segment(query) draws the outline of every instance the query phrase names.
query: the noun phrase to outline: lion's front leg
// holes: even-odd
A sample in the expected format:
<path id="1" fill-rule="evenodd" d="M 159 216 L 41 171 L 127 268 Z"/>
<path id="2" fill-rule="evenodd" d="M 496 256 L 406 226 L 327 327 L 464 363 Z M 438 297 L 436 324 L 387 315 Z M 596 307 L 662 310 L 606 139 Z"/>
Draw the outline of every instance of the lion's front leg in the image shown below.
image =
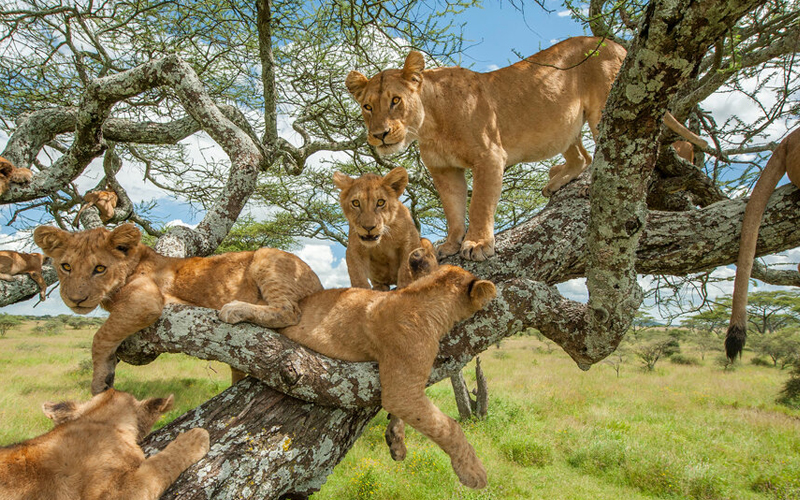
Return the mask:
<path id="1" fill-rule="evenodd" d="M 427 376 L 413 371 L 415 367 L 407 367 L 401 359 L 399 363 L 379 362 L 379 367 L 382 390 L 382 406 L 395 417 L 404 421 L 433 441 L 451 458 L 451 465 L 462 484 L 475 489 L 484 488 L 487 484 L 486 470 L 456 421 L 443 413 L 425 396 L 424 389 Z"/>
<path id="2" fill-rule="evenodd" d="M 470 221 L 469 228 L 459 250 L 463 259 L 478 261 L 483 261 L 495 254 L 494 225 L 495 211 L 501 195 L 504 165 L 500 158 L 492 158 L 473 167 L 473 193 L 470 201 L 469 216 Z"/>
<path id="3" fill-rule="evenodd" d="M 149 278 L 139 278 L 126 285 L 118 292 L 110 309 L 110 316 L 94 335 L 92 347 L 93 375 L 91 388 L 93 396 L 114 386 L 116 359 L 116 350 L 123 340 L 134 333 L 153 324 L 160 317 L 164 304 L 164 299 L 157 285 Z"/>
<path id="4" fill-rule="evenodd" d="M 195 428 L 181 434 L 162 451 L 145 460 L 136 471 L 124 480 L 120 494 L 117 498 L 127 500 L 157 500 L 170 485 L 175 482 L 180 474 L 207 454 L 210 446 L 208 431 L 201 428 Z"/>
<path id="5" fill-rule="evenodd" d="M 392 459 L 396 461 L 402 461 L 406 458 L 407 450 L 405 444 L 405 425 L 403 421 L 395 415 L 391 414 L 388 415 L 389 421 L 385 433 L 385 440 L 389 448 Z"/>
<path id="6" fill-rule="evenodd" d="M 444 208 L 448 234 L 445 242 L 437 247 L 437 255 L 439 259 L 458 253 L 461 248 L 461 243 L 466 232 L 465 216 L 466 212 L 467 188 L 464 170 L 459 168 L 449 167 L 438 168 L 428 167 Z"/>

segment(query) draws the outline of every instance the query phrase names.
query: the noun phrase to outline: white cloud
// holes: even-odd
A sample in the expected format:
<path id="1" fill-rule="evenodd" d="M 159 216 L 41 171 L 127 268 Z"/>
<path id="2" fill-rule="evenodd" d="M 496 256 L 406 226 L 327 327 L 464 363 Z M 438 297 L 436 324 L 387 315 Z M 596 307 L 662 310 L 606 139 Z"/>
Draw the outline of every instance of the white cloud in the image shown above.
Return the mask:
<path id="1" fill-rule="evenodd" d="M 309 265 L 319 277 L 322 283 L 324 288 L 335 288 L 348 287 L 350 283 L 345 260 L 342 256 L 336 257 L 335 252 L 343 255 L 344 248 L 333 243 L 319 242 L 309 240 L 301 250 L 294 253 Z"/>

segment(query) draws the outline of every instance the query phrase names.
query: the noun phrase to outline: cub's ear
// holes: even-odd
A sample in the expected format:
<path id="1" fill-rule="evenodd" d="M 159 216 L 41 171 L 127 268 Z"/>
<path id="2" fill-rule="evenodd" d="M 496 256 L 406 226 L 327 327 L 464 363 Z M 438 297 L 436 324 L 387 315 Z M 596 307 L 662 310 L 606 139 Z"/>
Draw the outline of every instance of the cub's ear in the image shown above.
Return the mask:
<path id="1" fill-rule="evenodd" d="M 496 295 L 496 287 L 492 282 L 485 280 L 477 280 L 470 283 L 468 292 L 472 303 L 477 309 L 481 309 L 487 305 Z"/>
<path id="2" fill-rule="evenodd" d="M 354 183 L 354 179 L 347 175 L 341 172 L 337 171 L 333 173 L 333 181 L 336 187 L 342 191 L 346 190 L 348 188 Z"/>
<path id="3" fill-rule="evenodd" d="M 73 402 L 72 401 L 58 403 L 46 402 L 42 405 L 42 409 L 45 415 L 54 422 L 56 426 L 62 423 L 74 420 L 80 416 L 79 405 Z"/>
<path id="4" fill-rule="evenodd" d="M 143 401 L 143 405 L 149 413 L 159 415 L 165 413 L 169 411 L 173 408 L 174 404 L 174 395 L 171 395 L 166 398 L 153 398 Z"/>
<path id="5" fill-rule="evenodd" d="M 361 102 L 363 97 L 363 92 L 369 80 L 364 75 L 357 71 L 351 71 L 346 78 L 345 83 L 346 86 L 351 95 L 359 102 Z"/>
<path id="6" fill-rule="evenodd" d="M 50 226 L 38 226 L 34 231 L 34 241 L 43 251 L 48 256 L 57 258 L 64 250 L 72 236 L 69 232 Z"/>
<path id="7" fill-rule="evenodd" d="M 424 58 L 420 52 L 415 51 L 411 51 L 408 55 L 405 61 L 402 72 L 402 77 L 411 82 L 418 83 L 422 83 L 422 72 L 425 66 Z"/>
<path id="8" fill-rule="evenodd" d="M 382 183 L 384 187 L 395 194 L 395 197 L 399 198 L 404 191 L 408 183 L 408 175 L 406 169 L 402 167 L 396 167 L 382 178 Z"/>
<path id="9" fill-rule="evenodd" d="M 109 241 L 111 247 L 127 255 L 128 251 L 138 245 L 141 240 L 141 233 L 135 225 L 128 223 L 115 228 L 110 234 Z"/>

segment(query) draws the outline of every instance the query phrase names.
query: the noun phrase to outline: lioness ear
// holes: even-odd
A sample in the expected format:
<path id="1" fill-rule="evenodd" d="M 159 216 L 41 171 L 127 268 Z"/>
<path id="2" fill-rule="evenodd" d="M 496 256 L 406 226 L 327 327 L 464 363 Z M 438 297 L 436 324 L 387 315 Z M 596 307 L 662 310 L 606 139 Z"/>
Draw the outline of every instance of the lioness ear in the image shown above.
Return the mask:
<path id="1" fill-rule="evenodd" d="M 133 224 L 127 223 L 115 228 L 111 233 L 109 240 L 111 247 L 125 254 L 139 243 L 141 239 L 141 233 Z"/>
<path id="2" fill-rule="evenodd" d="M 34 241 L 43 251 L 47 255 L 51 257 L 58 257 L 62 252 L 71 237 L 71 233 L 51 226 L 39 226 L 34 231 Z"/>
<path id="3" fill-rule="evenodd" d="M 403 193 L 408 183 L 408 175 L 406 169 L 402 167 L 396 167 L 383 177 L 382 183 L 386 188 L 395 193 L 395 197 L 399 197 Z"/>
<path id="4" fill-rule="evenodd" d="M 75 402 L 65 402 L 59 403 L 45 402 L 42 406 L 43 411 L 46 416 L 53 421 L 55 425 L 76 419 L 80 416 L 79 407 Z"/>
<path id="5" fill-rule="evenodd" d="M 421 53 L 416 51 L 411 51 L 405 61 L 402 73 L 403 78 L 411 82 L 420 83 L 422 82 L 422 72 L 425 66 L 423 57 Z"/>
<path id="6" fill-rule="evenodd" d="M 341 172 L 337 171 L 333 173 L 333 181 L 336 187 L 342 191 L 346 190 L 348 188 L 354 183 L 354 179 L 347 175 Z"/>
<path id="7" fill-rule="evenodd" d="M 346 78 L 345 85 L 350 93 L 357 101 L 361 102 L 363 92 L 369 80 L 362 74 L 356 71 L 351 71 Z"/>
<path id="8" fill-rule="evenodd" d="M 481 309 L 487 305 L 496 295 L 496 287 L 492 282 L 485 280 L 478 280 L 471 283 L 468 291 L 471 301 L 476 308 Z"/>

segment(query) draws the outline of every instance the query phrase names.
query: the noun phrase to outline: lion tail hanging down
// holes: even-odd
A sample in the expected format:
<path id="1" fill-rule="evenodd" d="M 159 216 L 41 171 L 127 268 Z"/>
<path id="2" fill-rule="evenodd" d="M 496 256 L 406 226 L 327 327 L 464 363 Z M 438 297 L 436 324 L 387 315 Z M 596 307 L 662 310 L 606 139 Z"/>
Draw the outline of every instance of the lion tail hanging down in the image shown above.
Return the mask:
<path id="1" fill-rule="evenodd" d="M 741 353 L 744 347 L 747 333 L 747 299 L 748 287 L 756 251 L 759 227 L 768 201 L 777 184 L 784 174 L 788 173 L 790 180 L 797 186 L 800 182 L 800 129 L 793 132 L 782 141 L 773 153 L 755 186 L 746 207 L 743 221 L 732 303 L 732 313 L 725 341 L 726 356 L 732 360 Z"/>

